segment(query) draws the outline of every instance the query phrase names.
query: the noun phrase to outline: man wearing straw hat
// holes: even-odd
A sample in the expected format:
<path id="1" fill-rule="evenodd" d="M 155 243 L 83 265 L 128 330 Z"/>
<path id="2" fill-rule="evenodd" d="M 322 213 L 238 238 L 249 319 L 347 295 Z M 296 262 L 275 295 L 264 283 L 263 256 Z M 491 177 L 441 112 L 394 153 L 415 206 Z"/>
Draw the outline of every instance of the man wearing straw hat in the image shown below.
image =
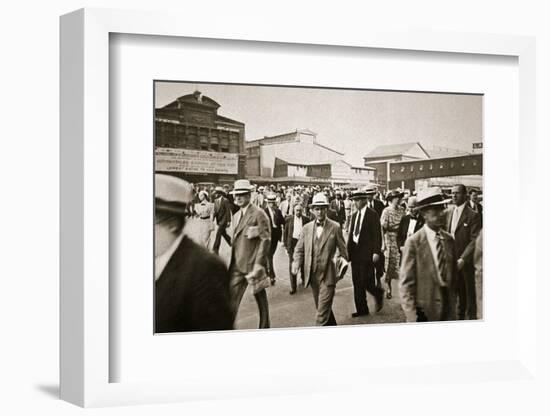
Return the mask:
<path id="1" fill-rule="evenodd" d="M 316 324 L 320 326 L 337 325 L 332 309 L 336 283 L 343 277 L 347 268 L 347 251 L 341 228 L 338 223 L 327 218 L 329 203 L 327 197 L 322 193 L 317 193 L 313 198 L 310 208 L 316 220 L 303 226 L 301 235 L 295 248 L 293 258 L 292 272 L 295 276 L 302 265 L 305 282 L 305 287 L 311 286 L 315 304 L 317 309 L 316 318 Z M 337 249 L 339 253 L 338 261 L 334 261 Z"/>
<path id="2" fill-rule="evenodd" d="M 188 214 L 187 206 L 192 202 L 192 186 L 183 180 L 169 175 L 155 174 L 155 325 L 155 333 L 232 329 L 233 321 L 229 301 L 228 272 L 222 261 L 186 236 L 184 230 L 185 221 Z"/>
<path id="3" fill-rule="evenodd" d="M 456 320 L 456 300 L 457 268 L 456 263 L 457 255 L 455 242 L 452 236 L 444 230 L 446 223 L 445 205 L 449 202 L 438 187 L 432 187 L 420 192 L 417 198 L 417 208 L 424 219 L 425 225 L 405 242 L 399 280 L 399 289 L 402 305 L 407 322 Z"/>
<path id="4" fill-rule="evenodd" d="M 376 212 L 367 206 L 369 191 L 368 189 L 361 189 L 353 192 L 351 197 L 357 209 L 352 218 L 347 245 L 349 258 L 352 265 L 352 277 L 354 292 L 354 299 L 356 310 L 351 317 L 356 317 L 370 314 L 369 313 L 366 294 L 367 290 L 375 299 L 376 303 L 376 312 L 380 311 L 383 305 L 383 295 L 384 291 L 376 285 L 375 274 L 375 265 L 380 262 L 381 254 L 382 238 L 380 221 Z"/>
<path id="5" fill-rule="evenodd" d="M 265 288 L 269 286 L 270 281 L 266 273 L 270 246 L 270 230 L 269 221 L 264 211 L 251 203 L 251 193 L 253 188 L 248 180 L 242 179 L 235 181 L 233 192 L 235 204 L 239 207 L 233 218 L 234 229 L 230 268 L 230 287 L 231 303 L 234 315 L 236 317 L 241 301 L 247 286 L 251 284 L 259 311 L 259 328 L 270 328 L 268 300 Z"/>

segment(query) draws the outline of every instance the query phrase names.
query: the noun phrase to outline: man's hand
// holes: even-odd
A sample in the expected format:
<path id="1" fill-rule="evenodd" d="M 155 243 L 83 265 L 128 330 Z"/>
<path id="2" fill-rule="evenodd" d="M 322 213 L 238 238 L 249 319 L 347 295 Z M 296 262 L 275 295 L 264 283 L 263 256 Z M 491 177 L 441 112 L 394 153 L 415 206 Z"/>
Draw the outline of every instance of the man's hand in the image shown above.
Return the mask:
<path id="1" fill-rule="evenodd" d="M 457 261 L 457 269 L 460 271 L 464 267 L 465 263 L 463 259 L 461 258 L 460 257 Z"/>
<path id="2" fill-rule="evenodd" d="M 292 265 L 292 270 L 291 270 L 293 275 L 297 275 L 299 270 L 298 270 L 299 268 L 297 264 L 293 262 Z"/>
<path id="3" fill-rule="evenodd" d="M 373 253 L 372 258 L 373 263 L 377 263 L 379 260 L 379 255 L 375 253 Z"/>

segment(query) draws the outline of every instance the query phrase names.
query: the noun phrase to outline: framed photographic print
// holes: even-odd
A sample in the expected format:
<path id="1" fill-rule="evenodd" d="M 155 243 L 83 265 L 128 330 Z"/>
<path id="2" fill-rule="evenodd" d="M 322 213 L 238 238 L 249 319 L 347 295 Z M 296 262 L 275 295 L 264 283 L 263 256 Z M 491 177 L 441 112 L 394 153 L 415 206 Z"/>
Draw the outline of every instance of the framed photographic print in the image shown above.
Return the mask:
<path id="1" fill-rule="evenodd" d="M 528 173 L 534 150 L 518 143 L 531 143 L 534 137 L 534 41 L 529 38 L 475 34 L 371 32 L 332 34 L 328 40 L 320 26 L 281 32 L 269 25 L 242 35 L 233 34 L 229 22 L 208 29 L 193 21 L 182 28 L 180 15 L 86 9 L 61 17 L 61 397 L 82 407 L 280 394 L 321 393 L 391 383 L 390 376 L 404 383 L 527 379 L 534 374 L 535 323 L 523 318 L 535 312 L 535 273 L 522 273 L 523 284 L 518 286 L 519 268 L 535 268 L 525 242 L 533 238 L 531 227 L 510 228 L 505 242 L 500 236 L 499 223 L 507 213 L 495 209 L 498 199 L 512 187 L 529 199 Z M 512 244 L 519 254 L 503 262 L 494 261 Z M 510 211 L 525 211 L 519 198 L 508 201 Z M 320 382 L 329 373 L 340 380 L 337 384 Z M 405 341 L 410 353 L 401 353 Z"/>

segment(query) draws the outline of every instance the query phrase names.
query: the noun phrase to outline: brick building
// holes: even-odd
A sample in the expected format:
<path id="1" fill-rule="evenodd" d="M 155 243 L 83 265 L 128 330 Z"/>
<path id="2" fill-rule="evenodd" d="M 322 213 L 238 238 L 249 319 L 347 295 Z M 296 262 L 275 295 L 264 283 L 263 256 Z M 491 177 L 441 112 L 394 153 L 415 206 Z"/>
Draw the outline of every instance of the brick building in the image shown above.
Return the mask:
<path id="1" fill-rule="evenodd" d="M 217 102 L 210 98 L 202 95 L 198 90 L 193 93 L 182 96 L 161 108 L 155 109 L 155 150 L 156 158 L 155 171 L 167 173 L 184 178 L 193 183 L 205 182 L 220 183 L 231 183 L 238 178 L 243 178 L 246 174 L 246 159 L 244 146 L 245 124 L 217 114 L 220 106 Z"/>

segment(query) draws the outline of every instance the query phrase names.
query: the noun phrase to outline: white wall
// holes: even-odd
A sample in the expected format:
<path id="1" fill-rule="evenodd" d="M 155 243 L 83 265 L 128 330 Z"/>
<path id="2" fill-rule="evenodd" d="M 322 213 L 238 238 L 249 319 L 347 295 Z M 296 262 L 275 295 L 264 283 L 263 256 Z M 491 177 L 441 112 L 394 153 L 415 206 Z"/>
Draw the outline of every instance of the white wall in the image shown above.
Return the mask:
<path id="1" fill-rule="evenodd" d="M 2 300 L 0 306 L 3 339 L 0 357 L 2 399 L 0 403 L 0 413 L 7 415 L 54 415 L 82 414 L 81 409 L 56 400 L 58 377 L 58 124 L 59 59 L 58 16 L 84 6 L 123 8 L 180 10 L 208 25 L 213 14 L 236 20 L 235 30 L 239 32 L 238 16 L 259 27 L 268 19 L 281 22 L 282 30 L 285 25 L 302 25 L 305 31 L 310 20 L 327 26 L 327 41 L 331 32 L 356 27 L 358 35 L 366 24 L 386 30 L 417 28 L 436 30 L 537 35 L 538 143 L 538 171 L 533 178 L 545 190 L 548 174 L 542 159 L 548 158 L 550 130 L 547 116 L 550 112 L 550 31 L 546 1 L 495 1 L 466 0 L 459 3 L 438 1 L 350 2 L 343 0 L 326 7 L 320 2 L 295 1 L 245 2 L 234 1 L 188 2 L 160 0 L 66 0 L 38 1 L 4 1 L 0 18 L 2 49 L 0 113 L 3 121 L 0 172 L 2 180 L 1 233 Z M 264 398 L 120 408 L 93 410 L 94 415 L 249 415 L 314 414 L 318 415 L 355 414 L 440 414 L 443 408 L 448 415 L 471 414 L 548 414 L 547 389 L 528 381 L 520 384 L 503 383 L 435 385 L 428 391 L 402 386 L 397 379 L 395 385 L 372 396 L 367 390 L 363 396 L 339 391 L 330 396 L 322 395 Z M 538 333 L 542 343 L 539 356 L 540 377 L 548 378 L 549 331 Z M 539 228 L 538 259 L 543 259 L 543 247 L 547 247 L 548 221 L 536 221 Z M 550 328 L 547 306 L 541 304 L 537 318 L 540 327 Z M 266 352 L 266 361 L 271 354 L 308 353 L 290 345 L 288 351 Z M 550 288 L 546 279 L 536 290 L 541 301 Z M 346 346 L 340 346 L 331 353 L 333 361 L 346 352 Z M 328 374 L 325 383 L 333 383 L 337 391 L 339 383 Z M 548 206 L 548 196 L 542 192 L 540 206 Z M 334 329 L 335 336 L 345 328 Z M 549 272 L 541 267 L 539 273 Z"/>

